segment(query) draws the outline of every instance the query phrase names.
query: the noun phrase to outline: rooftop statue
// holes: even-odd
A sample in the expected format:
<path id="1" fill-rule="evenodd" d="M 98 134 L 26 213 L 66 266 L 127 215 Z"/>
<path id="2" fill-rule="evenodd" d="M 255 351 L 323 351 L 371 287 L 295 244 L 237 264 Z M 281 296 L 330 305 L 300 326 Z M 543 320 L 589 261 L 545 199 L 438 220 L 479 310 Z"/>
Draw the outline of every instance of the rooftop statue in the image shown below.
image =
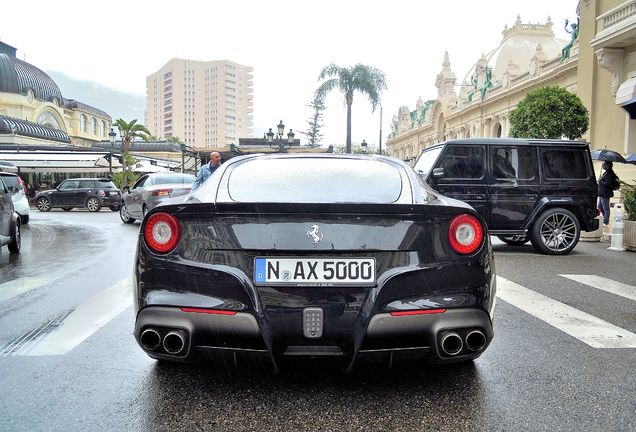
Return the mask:
<path id="1" fill-rule="evenodd" d="M 469 103 L 472 102 L 472 98 L 477 89 L 478 80 L 476 76 L 471 75 L 471 83 L 473 88 L 472 88 L 468 94 L 467 102 Z"/>
<path id="2" fill-rule="evenodd" d="M 483 85 L 479 89 L 481 96 L 482 101 L 485 97 L 486 91 L 495 86 L 493 85 L 492 80 L 492 69 L 486 66 L 485 71 L 485 81 Z"/>
<path id="3" fill-rule="evenodd" d="M 567 18 L 565 21 L 565 31 L 571 35 L 571 38 L 569 43 L 563 47 L 562 52 L 561 58 L 561 62 L 564 62 L 568 60 L 570 56 L 570 51 L 578 37 L 579 33 L 579 24 L 580 20 L 577 16 L 577 23 L 570 24 L 570 31 L 568 28 L 569 21 Z"/>

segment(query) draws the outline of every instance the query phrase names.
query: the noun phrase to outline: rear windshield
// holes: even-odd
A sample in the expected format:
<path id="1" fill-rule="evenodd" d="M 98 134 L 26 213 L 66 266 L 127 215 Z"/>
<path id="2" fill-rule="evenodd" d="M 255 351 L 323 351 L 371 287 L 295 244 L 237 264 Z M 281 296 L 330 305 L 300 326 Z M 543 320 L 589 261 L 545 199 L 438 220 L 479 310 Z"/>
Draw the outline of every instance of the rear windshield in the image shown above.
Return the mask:
<path id="1" fill-rule="evenodd" d="M 1 175 L 0 176 L 9 189 L 12 193 L 15 192 L 19 191 L 18 177 L 13 175 L 3 175 L 5 174 Z"/>
<path id="2" fill-rule="evenodd" d="M 229 195 L 233 200 L 241 202 L 259 202 L 338 203 L 391 203 L 397 201 L 401 193 L 402 183 L 399 168 L 377 160 L 320 158 L 280 158 L 282 159 L 250 160 L 232 169 L 228 184 Z"/>
<path id="3" fill-rule="evenodd" d="M 158 175 L 154 177 L 153 182 L 155 184 L 188 184 L 193 183 L 195 179 L 195 175 L 185 174 L 174 174 L 170 175 Z"/>
<path id="4" fill-rule="evenodd" d="M 99 179 L 97 180 L 96 181 L 96 187 L 103 188 L 111 188 L 116 189 L 117 187 L 112 181 L 105 179 Z"/>

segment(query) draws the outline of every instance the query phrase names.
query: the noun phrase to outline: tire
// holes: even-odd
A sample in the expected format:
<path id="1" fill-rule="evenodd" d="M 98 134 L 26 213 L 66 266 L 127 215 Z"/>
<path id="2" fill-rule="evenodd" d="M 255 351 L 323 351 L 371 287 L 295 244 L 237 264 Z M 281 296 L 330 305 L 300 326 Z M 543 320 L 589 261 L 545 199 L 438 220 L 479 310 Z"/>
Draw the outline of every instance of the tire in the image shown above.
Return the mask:
<path id="1" fill-rule="evenodd" d="M 47 212 L 51 210 L 51 207 L 49 199 L 45 197 L 41 197 L 37 199 L 36 205 L 37 209 L 42 212 Z"/>
<path id="2" fill-rule="evenodd" d="M 109 209 L 114 212 L 118 211 L 120 210 L 120 206 L 118 205 L 113 205 L 109 206 Z"/>
<path id="3" fill-rule="evenodd" d="M 20 218 L 18 218 L 16 222 L 16 231 L 13 236 L 12 235 L 11 241 L 8 245 L 8 249 L 11 254 L 16 254 L 20 253 L 21 245 L 21 239 Z"/>
<path id="4" fill-rule="evenodd" d="M 498 239 L 507 244 L 513 246 L 520 246 L 526 244 L 530 239 L 526 236 L 497 236 Z"/>
<path id="5" fill-rule="evenodd" d="M 96 197 L 89 197 L 86 203 L 86 206 L 90 212 L 99 212 L 101 209 L 101 204 L 99 201 Z"/>
<path id="6" fill-rule="evenodd" d="M 23 225 L 25 225 L 29 223 L 30 215 L 21 215 L 20 218 L 20 223 Z"/>
<path id="7" fill-rule="evenodd" d="M 537 218 L 530 231 L 530 239 L 534 247 L 542 253 L 552 255 L 563 255 L 568 253 L 575 247 L 579 240 L 580 234 L 580 225 L 575 215 L 569 210 L 562 208 L 553 208 L 545 211 Z"/>
<path id="8" fill-rule="evenodd" d="M 66 207 L 62 209 L 67 212 L 72 210 L 74 208 L 70 207 Z"/>
<path id="9" fill-rule="evenodd" d="M 125 205 L 122 205 L 119 210 L 120 217 L 123 223 L 130 224 L 131 224 L 136 221 L 135 220 L 135 219 L 130 217 L 128 213 Z"/>

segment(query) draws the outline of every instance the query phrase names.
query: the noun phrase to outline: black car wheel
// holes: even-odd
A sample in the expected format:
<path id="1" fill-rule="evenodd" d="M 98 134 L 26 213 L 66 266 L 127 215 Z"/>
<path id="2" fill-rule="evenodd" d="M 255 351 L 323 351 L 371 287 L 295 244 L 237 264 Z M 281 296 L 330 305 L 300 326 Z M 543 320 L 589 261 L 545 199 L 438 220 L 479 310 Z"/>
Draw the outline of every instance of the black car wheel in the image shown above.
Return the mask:
<path id="1" fill-rule="evenodd" d="M 114 212 L 120 210 L 120 206 L 118 205 L 112 205 L 108 207 L 110 208 L 109 209 Z"/>
<path id="2" fill-rule="evenodd" d="M 41 197 L 37 199 L 36 206 L 38 210 L 43 212 L 47 212 L 51 210 L 51 207 L 49 199 L 45 197 Z"/>
<path id="3" fill-rule="evenodd" d="M 497 236 L 498 239 L 509 245 L 514 246 L 520 246 L 526 244 L 529 240 L 528 236 L 526 235 L 524 236 Z"/>
<path id="4" fill-rule="evenodd" d="M 553 208 L 545 211 L 537 218 L 530 232 L 530 239 L 534 247 L 543 253 L 553 255 L 561 255 L 569 253 L 577 244 L 580 236 L 580 226 L 577 218 L 571 211 L 561 208 Z"/>
<path id="5" fill-rule="evenodd" d="M 14 235 L 12 237 L 11 241 L 8 245 L 8 249 L 11 254 L 16 254 L 20 252 L 21 246 L 21 241 L 20 218 L 18 218 L 16 222 L 16 226 Z"/>
<path id="6" fill-rule="evenodd" d="M 24 225 L 28 224 L 30 216 L 31 215 L 21 215 L 20 217 L 20 221 L 22 225 Z"/>
<path id="7" fill-rule="evenodd" d="M 120 209 L 119 208 L 120 216 L 121 220 L 125 223 L 130 224 L 136 221 L 135 220 L 135 219 L 130 217 L 127 211 L 126 205 L 122 205 Z"/>
<path id="8" fill-rule="evenodd" d="M 101 210 L 101 204 L 98 199 L 94 197 L 90 197 L 87 201 L 86 206 L 90 212 L 97 212 Z"/>

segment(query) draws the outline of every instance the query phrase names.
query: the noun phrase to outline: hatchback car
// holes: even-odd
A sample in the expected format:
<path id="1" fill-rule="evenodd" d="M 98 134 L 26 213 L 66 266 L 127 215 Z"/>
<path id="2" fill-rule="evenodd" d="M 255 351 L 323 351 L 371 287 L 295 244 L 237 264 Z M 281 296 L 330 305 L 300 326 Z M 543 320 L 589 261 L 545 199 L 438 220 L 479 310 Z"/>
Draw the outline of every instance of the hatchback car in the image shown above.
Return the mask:
<path id="1" fill-rule="evenodd" d="M 135 336 L 141 348 L 152 358 L 174 361 L 190 360 L 201 353 L 261 354 L 275 365 L 282 359 L 292 357 L 340 359 L 348 370 L 359 358 L 376 356 L 390 362 L 404 354 L 443 363 L 473 360 L 484 352 L 493 337 L 492 321 L 496 286 L 492 250 L 484 219 L 466 203 L 442 196 L 428 187 L 406 163 L 383 156 L 294 154 L 238 156 L 221 165 L 203 185 L 187 196 L 174 198 L 149 211 L 141 225 L 134 268 Z"/>
<path id="2" fill-rule="evenodd" d="M 26 195 L 26 187 L 22 179 L 17 174 L 5 172 L 0 172 L 0 177 L 2 177 L 11 194 L 15 210 L 19 215 L 21 224 L 28 224 L 29 220 L 29 214 L 30 208 L 28 199 Z"/>
<path id="3" fill-rule="evenodd" d="M 20 217 L 15 211 L 11 194 L 9 187 L 5 184 L 2 176 L 0 176 L 0 248 L 5 245 L 7 245 L 9 252 L 13 254 L 20 252 L 21 244 Z"/>
<path id="4" fill-rule="evenodd" d="M 131 188 L 123 187 L 123 203 L 120 209 L 120 214 L 121 220 L 125 223 L 132 223 L 137 219 L 141 220 L 148 211 L 168 199 L 188 194 L 191 190 L 195 176 L 190 174 L 176 173 L 152 173 L 140 177 Z"/>
<path id="5" fill-rule="evenodd" d="M 596 202 L 598 190 L 588 142 L 558 140 L 500 139 L 474 138 L 449 141 L 424 149 L 414 167 L 428 184 L 444 195 L 465 201 L 474 207 L 485 220 L 491 233 L 510 245 L 522 245 L 530 241 L 535 248 L 546 254 L 567 254 L 575 247 L 579 239 L 581 230 L 588 232 L 598 229 Z"/>
<path id="6" fill-rule="evenodd" d="M 39 192 L 35 197 L 36 205 L 39 211 L 45 212 L 49 211 L 53 208 L 62 208 L 65 212 L 77 207 L 85 207 L 92 212 L 99 212 L 103 206 L 108 207 L 113 211 L 118 211 L 121 205 L 121 192 L 110 179 L 102 178 L 75 178 L 73 179 L 67 179 L 54 189 Z"/>

